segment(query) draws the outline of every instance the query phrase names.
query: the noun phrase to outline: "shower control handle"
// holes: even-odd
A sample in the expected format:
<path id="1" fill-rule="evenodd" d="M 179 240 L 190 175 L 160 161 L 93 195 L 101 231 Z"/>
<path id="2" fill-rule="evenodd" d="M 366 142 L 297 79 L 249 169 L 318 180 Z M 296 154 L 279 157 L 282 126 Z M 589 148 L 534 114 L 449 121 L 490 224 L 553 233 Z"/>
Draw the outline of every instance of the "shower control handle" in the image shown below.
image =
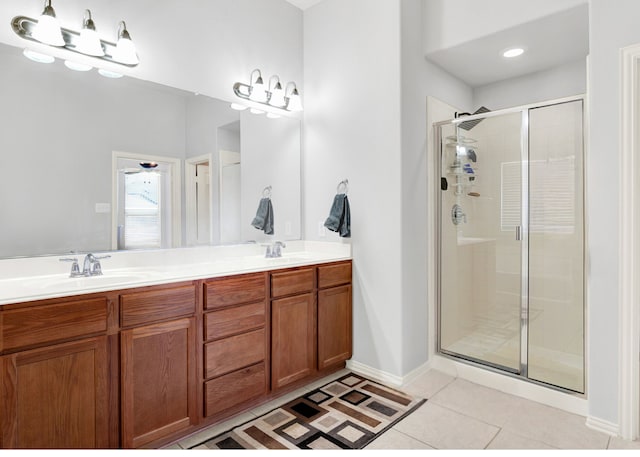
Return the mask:
<path id="1" fill-rule="evenodd" d="M 516 241 L 521 241 L 522 237 L 521 230 L 521 226 L 516 226 L 515 230 L 516 232 Z"/>

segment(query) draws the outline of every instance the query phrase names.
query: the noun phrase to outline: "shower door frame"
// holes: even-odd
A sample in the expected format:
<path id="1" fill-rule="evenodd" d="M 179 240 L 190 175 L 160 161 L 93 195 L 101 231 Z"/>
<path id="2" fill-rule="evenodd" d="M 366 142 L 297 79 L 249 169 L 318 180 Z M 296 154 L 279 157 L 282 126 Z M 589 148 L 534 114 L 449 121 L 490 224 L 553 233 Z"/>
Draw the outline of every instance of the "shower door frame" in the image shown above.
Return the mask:
<path id="1" fill-rule="evenodd" d="M 528 377 L 528 325 L 529 299 L 528 295 L 529 275 L 529 226 L 528 222 L 529 206 L 529 110 L 578 101 L 582 101 L 582 143 L 583 163 L 580 172 L 582 176 L 583 212 L 582 243 L 584 255 L 586 252 L 587 230 L 585 222 L 587 218 L 586 197 L 586 174 L 585 169 L 587 120 L 586 109 L 586 94 L 580 94 L 575 96 L 567 97 L 457 118 L 433 123 L 435 164 L 438 175 L 432 188 L 435 192 L 436 199 L 435 274 L 435 311 L 434 316 L 436 321 L 435 350 L 436 354 L 449 359 L 541 386 L 577 397 L 586 398 L 588 390 L 587 363 L 587 322 L 586 259 L 583 256 L 583 371 L 584 393 L 536 380 Z M 521 188 L 521 250 L 520 349 L 520 371 L 516 373 L 503 367 L 483 361 L 479 361 L 463 355 L 444 352 L 441 346 L 441 271 L 442 249 L 441 245 L 442 235 L 442 202 L 440 184 L 440 177 L 442 168 L 442 142 L 441 127 L 468 121 L 479 120 L 522 112 L 521 137 L 521 165 L 522 169 Z"/>

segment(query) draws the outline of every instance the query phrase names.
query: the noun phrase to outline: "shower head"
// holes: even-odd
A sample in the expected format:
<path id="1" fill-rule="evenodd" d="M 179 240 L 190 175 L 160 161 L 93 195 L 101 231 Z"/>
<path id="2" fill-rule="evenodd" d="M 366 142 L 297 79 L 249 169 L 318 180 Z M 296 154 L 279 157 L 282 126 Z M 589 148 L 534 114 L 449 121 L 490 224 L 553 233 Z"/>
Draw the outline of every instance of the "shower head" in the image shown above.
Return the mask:
<path id="1" fill-rule="evenodd" d="M 458 126 L 458 127 L 468 131 L 470 130 L 483 120 L 484 119 L 475 119 L 477 120 L 467 121 L 461 122 Z M 492 111 L 487 108 L 483 106 L 480 107 L 480 108 L 473 113 L 473 115 L 485 113 Z M 468 114 L 466 113 L 460 113 L 463 114 Z"/>

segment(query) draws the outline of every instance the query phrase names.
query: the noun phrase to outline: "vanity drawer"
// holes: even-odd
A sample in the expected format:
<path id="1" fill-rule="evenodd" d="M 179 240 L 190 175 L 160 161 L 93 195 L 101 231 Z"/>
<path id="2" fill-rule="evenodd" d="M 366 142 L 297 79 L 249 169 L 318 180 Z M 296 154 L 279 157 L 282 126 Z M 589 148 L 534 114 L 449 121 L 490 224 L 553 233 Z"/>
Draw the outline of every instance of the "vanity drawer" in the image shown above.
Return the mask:
<path id="1" fill-rule="evenodd" d="M 242 275 L 234 277 L 229 277 L 209 280 L 204 283 L 204 309 L 212 309 L 230 306 L 238 304 L 254 302 L 265 299 L 267 295 L 265 273 L 259 273 L 255 274 Z"/>
<path id="2" fill-rule="evenodd" d="M 205 378 L 210 378 L 234 371 L 264 360 L 266 351 L 265 330 L 261 329 L 255 331 L 235 336 L 209 343 L 205 345 Z"/>
<path id="3" fill-rule="evenodd" d="M 296 270 L 281 272 L 283 273 L 272 273 L 271 278 L 271 294 L 273 298 L 309 292 L 313 290 L 315 285 L 315 268 L 305 268 Z"/>
<path id="4" fill-rule="evenodd" d="M 123 294 L 120 297 L 120 311 L 121 327 L 127 327 L 134 326 L 181 316 L 186 316 L 195 313 L 196 307 L 196 290 L 194 285 L 187 285 L 179 287 L 156 289 L 146 291 Z"/>
<path id="5" fill-rule="evenodd" d="M 100 298 L 90 299 L 11 310 L 2 313 L 0 333 L 2 338 L 0 349 L 9 350 L 45 343 L 67 340 L 107 331 L 108 302 L 106 298 Z"/>
<path id="6" fill-rule="evenodd" d="M 261 363 L 220 377 L 205 383 L 204 395 L 205 409 L 205 416 L 209 416 L 225 410 L 241 403 L 264 394 L 267 389 L 265 363 Z"/>
<path id="7" fill-rule="evenodd" d="M 325 288 L 340 285 L 347 284 L 352 281 L 352 266 L 351 262 L 340 263 L 318 267 L 318 288 Z"/>
<path id="8" fill-rule="evenodd" d="M 205 340 L 212 340 L 222 338 L 256 329 L 265 325 L 265 301 L 261 302 L 229 308 L 204 314 L 204 332 Z"/>

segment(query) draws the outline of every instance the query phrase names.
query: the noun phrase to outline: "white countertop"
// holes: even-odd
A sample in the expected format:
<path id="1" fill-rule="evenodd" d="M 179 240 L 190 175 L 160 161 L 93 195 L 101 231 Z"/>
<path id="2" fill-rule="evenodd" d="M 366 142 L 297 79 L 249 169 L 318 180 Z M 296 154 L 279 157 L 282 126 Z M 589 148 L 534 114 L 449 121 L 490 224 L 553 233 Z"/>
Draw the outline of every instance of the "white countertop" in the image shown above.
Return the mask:
<path id="1" fill-rule="evenodd" d="M 49 256 L 0 260 L 0 305 L 60 297 L 162 284 L 176 282 L 295 267 L 351 259 L 351 245 L 347 243 L 296 241 L 290 241 L 283 250 L 282 258 L 264 258 L 264 246 L 253 244 L 226 246 L 211 246 L 145 251 L 124 251 L 94 254 L 98 256 L 105 254 L 112 257 L 101 260 L 103 276 L 69 278 L 71 263 L 60 262 L 61 258 L 71 256 Z M 81 270 L 84 253 L 77 256 Z"/>

